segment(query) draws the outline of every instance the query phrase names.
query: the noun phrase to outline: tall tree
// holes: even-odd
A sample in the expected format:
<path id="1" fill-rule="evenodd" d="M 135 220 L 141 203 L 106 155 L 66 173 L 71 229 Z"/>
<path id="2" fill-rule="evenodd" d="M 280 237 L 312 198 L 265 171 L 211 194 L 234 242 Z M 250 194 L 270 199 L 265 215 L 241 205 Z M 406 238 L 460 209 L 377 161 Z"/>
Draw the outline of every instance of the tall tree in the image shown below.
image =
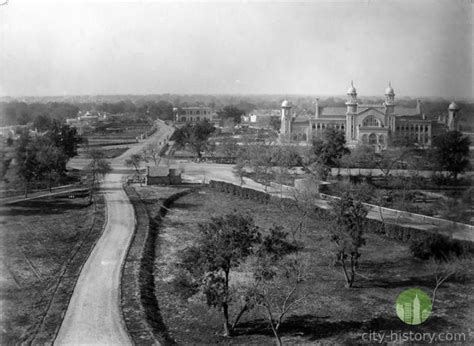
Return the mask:
<path id="1" fill-rule="evenodd" d="M 37 155 L 36 159 L 39 166 L 38 168 L 43 176 L 45 176 L 48 181 L 48 185 L 50 192 L 52 189 L 52 185 L 60 176 L 65 174 L 66 170 L 66 165 L 68 158 L 66 154 L 61 149 L 56 146 L 47 138 L 39 138 L 35 141 L 37 146 Z"/>
<path id="2" fill-rule="evenodd" d="M 241 116 L 245 114 L 245 111 L 233 105 L 228 105 L 223 108 L 222 111 L 217 112 L 218 116 L 222 119 L 232 119 L 234 123 L 235 124 L 239 124 L 241 121 Z"/>
<path id="3" fill-rule="evenodd" d="M 346 285 L 348 288 L 352 287 L 354 282 L 360 254 L 360 248 L 366 243 L 363 235 L 366 224 L 367 211 L 360 201 L 354 201 L 349 193 L 345 193 L 341 198 L 331 203 L 332 208 L 331 212 L 334 217 L 334 222 L 330 230 L 330 239 L 335 245 L 335 249 L 336 261 L 341 265 L 346 281 Z"/>
<path id="4" fill-rule="evenodd" d="M 112 169 L 109 162 L 105 158 L 105 154 L 97 149 L 94 149 L 89 152 L 90 161 L 86 168 L 90 175 L 91 184 L 90 189 L 90 196 L 89 203 L 92 203 L 93 194 L 95 187 L 96 183 L 103 177 L 107 174 L 111 172 Z"/>
<path id="5" fill-rule="evenodd" d="M 350 152 L 346 146 L 345 136 L 343 132 L 332 128 L 327 128 L 323 134 L 322 138 L 318 138 L 313 140 L 312 146 L 306 158 L 307 163 L 311 166 L 313 166 L 313 170 L 317 169 L 319 174 L 324 178 L 326 177 L 331 167 L 332 168 L 338 166 L 340 158 Z"/>
<path id="6" fill-rule="evenodd" d="M 24 184 L 24 193 L 26 198 L 28 196 L 29 186 L 32 180 L 38 178 L 41 174 L 40 167 L 37 160 L 37 151 L 38 147 L 35 145 L 34 140 L 30 136 L 28 130 L 24 130 L 20 135 L 15 150 L 15 156 L 17 164 L 17 172 L 19 176 L 23 178 Z"/>
<path id="7" fill-rule="evenodd" d="M 452 177 L 456 180 L 459 174 L 463 173 L 470 166 L 469 155 L 469 150 L 470 142 L 469 138 L 458 131 L 449 131 L 435 138 L 433 145 L 433 156 L 440 168 L 450 172 Z"/>
<path id="8" fill-rule="evenodd" d="M 214 126 L 206 120 L 203 120 L 193 125 L 187 124 L 187 125 L 175 131 L 171 139 L 175 141 L 177 145 L 184 148 L 187 145 L 191 147 L 195 152 L 199 158 L 203 157 L 202 156 L 202 152 L 207 148 L 207 142 L 209 137 L 215 130 Z"/>
<path id="9" fill-rule="evenodd" d="M 238 214 L 229 214 L 224 216 L 211 218 L 209 223 L 199 225 L 201 236 L 197 244 L 186 249 L 182 254 L 183 265 L 193 276 L 206 296 L 207 304 L 222 310 L 224 322 L 224 335 L 230 336 L 237 321 L 231 324 L 229 312 L 229 308 L 233 301 L 232 289 L 230 289 L 231 271 L 236 268 L 250 256 L 255 253 L 256 247 L 261 241 L 261 233 L 251 217 Z M 245 311 L 248 307 L 244 305 L 241 309 Z"/>
<path id="10" fill-rule="evenodd" d="M 50 129 L 49 136 L 56 146 L 60 148 L 69 159 L 77 155 L 77 151 L 79 144 L 83 143 L 83 139 L 77 132 L 76 128 L 72 127 L 68 125 L 62 124 L 57 121 L 54 121 L 52 126 Z"/>

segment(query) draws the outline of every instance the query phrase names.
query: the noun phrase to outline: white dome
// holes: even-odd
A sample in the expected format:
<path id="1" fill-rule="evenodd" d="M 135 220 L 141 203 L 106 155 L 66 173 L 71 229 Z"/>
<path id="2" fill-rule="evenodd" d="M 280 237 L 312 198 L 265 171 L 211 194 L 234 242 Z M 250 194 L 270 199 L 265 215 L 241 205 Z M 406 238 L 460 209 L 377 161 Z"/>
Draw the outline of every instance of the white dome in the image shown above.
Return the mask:
<path id="1" fill-rule="evenodd" d="M 291 103 L 287 100 L 286 99 L 282 102 L 281 107 L 291 107 Z"/>
<path id="2" fill-rule="evenodd" d="M 385 95 L 392 95 L 394 94 L 394 90 L 389 82 L 389 86 L 385 89 Z"/>
<path id="3" fill-rule="evenodd" d="M 453 101 L 454 102 L 451 102 L 448 108 L 450 110 L 459 110 L 459 106 Z"/>

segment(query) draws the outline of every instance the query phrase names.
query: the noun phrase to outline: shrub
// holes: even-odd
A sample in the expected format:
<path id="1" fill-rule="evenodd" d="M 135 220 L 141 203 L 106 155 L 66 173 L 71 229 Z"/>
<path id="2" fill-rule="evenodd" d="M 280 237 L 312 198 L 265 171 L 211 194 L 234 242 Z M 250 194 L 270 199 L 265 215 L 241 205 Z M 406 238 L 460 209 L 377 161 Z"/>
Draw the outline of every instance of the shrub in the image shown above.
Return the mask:
<path id="1" fill-rule="evenodd" d="M 425 260 L 432 258 L 436 260 L 446 261 L 454 257 L 460 257 L 465 254 L 468 250 L 467 246 L 464 246 L 460 241 L 454 240 L 439 234 L 431 234 L 426 237 L 412 238 L 410 241 L 410 250 L 415 257 Z"/>

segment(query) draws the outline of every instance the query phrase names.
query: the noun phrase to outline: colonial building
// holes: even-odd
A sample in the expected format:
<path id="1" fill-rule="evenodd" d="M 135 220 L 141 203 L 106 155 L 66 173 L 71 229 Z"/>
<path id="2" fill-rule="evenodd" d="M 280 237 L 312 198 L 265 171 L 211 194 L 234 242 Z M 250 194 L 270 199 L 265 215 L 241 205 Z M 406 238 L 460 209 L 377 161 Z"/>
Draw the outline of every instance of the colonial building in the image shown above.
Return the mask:
<path id="1" fill-rule="evenodd" d="M 385 101 L 381 104 L 359 104 L 357 97 L 357 92 L 352 82 L 347 92 L 346 107 L 320 107 L 317 98 L 315 102 L 315 114 L 294 116 L 291 111 L 292 105 L 288 100 L 284 100 L 281 106 L 281 118 L 280 139 L 293 142 L 309 142 L 314 138 L 320 137 L 326 128 L 332 128 L 345 132 L 347 145 L 353 147 L 360 143 L 364 143 L 376 146 L 379 149 L 385 149 L 388 144 L 388 139 L 396 137 L 408 138 L 422 147 L 430 146 L 434 137 L 438 134 L 447 130 L 457 129 L 456 119 L 460 108 L 453 102 L 448 107 L 447 116 L 436 120 L 427 119 L 423 111 L 421 101 L 417 101 L 416 107 L 411 108 L 396 105 L 394 88 L 389 84 L 385 91 Z"/>
<path id="2" fill-rule="evenodd" d="M 210 107 L 184 107 L 180 108 L 173 108 L 176 123 L 194 123 L 206 119 L 209 121 L 212 121 L 214 117 L 214 113 Z"/>

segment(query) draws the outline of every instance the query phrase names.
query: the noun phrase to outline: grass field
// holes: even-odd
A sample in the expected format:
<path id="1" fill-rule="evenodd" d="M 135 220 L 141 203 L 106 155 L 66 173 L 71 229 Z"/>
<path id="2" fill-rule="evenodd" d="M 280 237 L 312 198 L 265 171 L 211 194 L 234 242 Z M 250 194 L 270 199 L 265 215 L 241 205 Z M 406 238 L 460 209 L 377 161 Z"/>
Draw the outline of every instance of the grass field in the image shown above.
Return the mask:
<path id="1" fill-rule="evenodd" d="M 311 294 L 302 306 L 291 314 L 281 328 L 284 343 L 360 343 L 362 333 L 371 331 L 462 332 L 469 334 L 474 323 L 473 309 L 474 305 L 472 267 L 464 274 L 447 281 L 439 291 L 436 309 L 428 321 L 419 326 L 407 326 L 399 320 L 395 312 L 395 302 L 399 293 L 408 288 L 418 287 L 431 294 L 434 284 L 434 278 L 426 272 L 426 263 L 412 258 L 407 245 L 375 234 L 366 234 L 367 243 L 362 250 L 360 274 L 353 289 L 344 289 L 344 280 L 341 268 L 334 267 L 331 252 L 332 245 L 327 237 L 323 222 L 314 216 L 305 226 L 300 239 L 309 258 L 308 276 L 304 284 Z M 164 219 L 158 239 L 155 272 L 156 295 L 162 316 L 170 335 L 179 344 L 273 344 L 274 340 L 271 330 L 258 311 L 252 311 L 244 316 L 237 330 L 237 335 L 231 338 L 222 337 L 222 312 L 207 306 L 202 296 L 196 295 L 185 301 L 180 298 L 171 282 L 176 272 L 181 250 L 194 243 L 198 235 L 197 223 L 206 222 L 212 215 L 220 215 L 235 211 L 251 214 L 262 229 L 267 229 L 275 223 L 291 231 L 300 220 L 294 210 L 283 210 L 277 205 L 264 205 L 204 188 L 178 200 Z M 160 187 L 144 187 L 137 189 L 152 216 L 158 211 Z M 234 277 L 241 277 L 248 274 L 243 266 Z"/>
<path id="2" fill-rule="evenodd" d="M 0 206 L 1 229 L 1 277 L 2 325 L 0 337 L 1 344 L 31 343 L 36 334 L 41 333 L 49 337 L 60 324 L 62 314 L 67 305 L 76 278 L 84 261 L 87 257 L 91 246 L 100 235 L 104 219 L 104 208 L 102 196 L 99 203 L 90 205 L 87 197 L 72 199 L 58 198 L 27 201 L 10 206 Z M 59 281 L 63 273 L 66 279 Z"/>

